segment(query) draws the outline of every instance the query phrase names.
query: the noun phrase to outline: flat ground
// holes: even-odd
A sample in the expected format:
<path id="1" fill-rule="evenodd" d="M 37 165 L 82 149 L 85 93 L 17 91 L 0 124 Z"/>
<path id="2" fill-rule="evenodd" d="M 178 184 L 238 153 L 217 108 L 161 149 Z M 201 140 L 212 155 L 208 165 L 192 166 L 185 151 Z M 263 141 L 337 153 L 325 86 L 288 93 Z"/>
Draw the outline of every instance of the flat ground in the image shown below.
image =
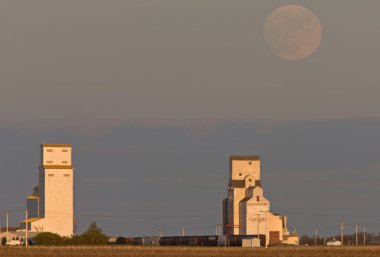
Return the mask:
<path id="1" fill-rule="evenodd" d="M 85 247 L 81 246 L 75 247 L 44 247 L 32 246 L 27 248 L 21 247 L 0 247 L 0 257 L 17 257 L 21 256 L 36 257 L 61 257 L 127 257 L 158 257 L 162 256 L 177 257 L 240 257 L 244 256 L 273 257 L 380 257 L 380 246 L 350 247 L 314 247 L 310 246 L 292 247 L 274 247 L 266 249 L 256 249 L 220 247 L 155 247 L 107 246 L 101 247 L 97 246 L 91 247 L 92 246 Z"/>

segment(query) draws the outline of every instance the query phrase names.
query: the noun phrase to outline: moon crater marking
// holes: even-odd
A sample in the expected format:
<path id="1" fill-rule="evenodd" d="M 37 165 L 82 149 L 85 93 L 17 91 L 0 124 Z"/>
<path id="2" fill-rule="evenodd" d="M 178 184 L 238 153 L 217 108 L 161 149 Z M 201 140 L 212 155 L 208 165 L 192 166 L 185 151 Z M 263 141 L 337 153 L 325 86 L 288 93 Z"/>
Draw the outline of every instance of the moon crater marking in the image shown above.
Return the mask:
<path id="1" fill-rule="evenodd" d="M 275 10 L 267 19 L 264 26 L 264 33 L 265 39 L 272 52 L 281 58 L 288 60 L 301 60 L 313 54 L 319 47 L 322 36 L 322 30 L 321 25 L 317 17 L 310 10 L 298 5 L 285 5 Z"/>

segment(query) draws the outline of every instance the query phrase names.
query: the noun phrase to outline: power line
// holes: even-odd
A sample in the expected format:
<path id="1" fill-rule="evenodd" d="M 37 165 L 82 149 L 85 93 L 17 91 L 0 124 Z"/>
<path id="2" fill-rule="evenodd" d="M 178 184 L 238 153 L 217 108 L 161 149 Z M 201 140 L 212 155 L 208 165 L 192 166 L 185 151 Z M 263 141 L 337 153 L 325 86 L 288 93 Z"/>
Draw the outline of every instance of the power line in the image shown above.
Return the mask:
<path id="1" fill-rule="evenodd" d="M 92 214 L 76 212 L 72 213 L 58 212 L 50 211 L 46 211 L 44 212 L 49 214 L 66 215 L 85 216 L 90 217 L 109 218 L 113 218 L 134 219 L 174 219 L 189 218 L 193 218 L 214 217 L 219 217 L 222 215 L 218 214 L 208 214 L 188 215 L 183 215 L 163 216 L 136 216 L 122 215 L 102 214 Z M 1 211 L 0 212 L 0 213 L 25 212 L 25 208 L 24 210 Z"/>
<path id="2" fill-rule="evenodd" d="M 380 215 L 380 214 L 359 214 L 341 213 L 312 213 L 294 212 L 286 212 L 286 214 L 296 215 L 303 216 L 309 216 L 324 217 L 322 216 L 329 217 L 359 217 L 374 218 L 378 218 Z"/>

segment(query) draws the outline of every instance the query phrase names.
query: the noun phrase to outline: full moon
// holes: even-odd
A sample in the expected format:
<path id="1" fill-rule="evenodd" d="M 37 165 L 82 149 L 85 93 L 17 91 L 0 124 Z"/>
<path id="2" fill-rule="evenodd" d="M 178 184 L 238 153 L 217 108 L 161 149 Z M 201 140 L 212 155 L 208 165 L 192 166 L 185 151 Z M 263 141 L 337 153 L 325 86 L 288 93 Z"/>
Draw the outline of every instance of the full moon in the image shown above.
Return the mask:
<path id="1" fill-rule="evenodd" d="M 303 59 L 308 57 L 316 51 L 320 45 L 322 34 L 322 28 L 317 16 L 307 9 L 298 5 L 285 5 L 275 10 L 267 19 L 264 26 L 264 33 L 265 39 L 272 52 L 281 58 L 286 60 L 290 60 L 294 61 Z"/>

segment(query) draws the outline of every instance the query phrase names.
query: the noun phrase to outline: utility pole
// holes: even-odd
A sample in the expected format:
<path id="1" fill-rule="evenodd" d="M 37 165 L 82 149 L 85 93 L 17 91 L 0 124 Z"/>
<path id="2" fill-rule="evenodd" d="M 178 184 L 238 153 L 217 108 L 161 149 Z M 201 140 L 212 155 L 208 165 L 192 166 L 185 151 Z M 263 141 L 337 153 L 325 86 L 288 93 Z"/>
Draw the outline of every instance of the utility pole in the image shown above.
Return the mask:
<path id="1" fill-rule="evenodd" d="M 214 225 L 216 226 L 216 235 L 221 235 L 223 230 L 223 224 L 218 224 Z"/>
<path id="2" fill-rule="evenodd" d="M 343 243 L 344 237 L 344 224 L 342 219 L 341 226 L 341 244 L 343 247 L 344 241 Z"/>
<path id="3" fill-rule="evenodd" d="M 9 229 L 9 211 L 6 211 L 6 228 L 7 236 L 5 237 L 8 237 Z"/>
<path id="4" fill-rule="evenodd" d="M 268 237 L 267 222 L 267 212 L 265 215 L 265 248 L 269 247 L 268 246 Z"/>
<path id="5" fill-rule="evenodd" d="M 185 228 L 182 228 L 182 236 L 185 236 Z"/>
<path id="6" fill-rule="evenodd" d="M 358 224 L 355 224 L 355 234 L 356 246 L 358 246 Z"/>
<path id="7" fill-rule="evenodd" d="M 158 230 L 160 233 L 160 237 L 164 236 L 163 235 L 164 229 L 158 229 Z"/>
<path id="8" fill-rule="evenodd" d="M 26 218 L 25 223 L 25 247 L 29 246 L 28 245 L 28 209 L 26 209 L 26 213 L 25 214 Z"/>
<path id="9" fill-rule="evenodd" d="M 317 244 L 318 231 L 316 228 L 315 233 L 315 247 Z"/>
<path id="10" fill-rule="evenodd" d="M 363 229 L 363 245 L 366 245 L 366 227 L 364 224 Z"/>
<path id="11" fill-rule="evenodd" d="M 257 218 L 257 236 L 259 240 L 260 238 L 259 229 L 259 215 L 261 214 L 256 214 L 258 215 Z M 261 244 L 261 240 L 260 239 L 260 244 Z"/>

